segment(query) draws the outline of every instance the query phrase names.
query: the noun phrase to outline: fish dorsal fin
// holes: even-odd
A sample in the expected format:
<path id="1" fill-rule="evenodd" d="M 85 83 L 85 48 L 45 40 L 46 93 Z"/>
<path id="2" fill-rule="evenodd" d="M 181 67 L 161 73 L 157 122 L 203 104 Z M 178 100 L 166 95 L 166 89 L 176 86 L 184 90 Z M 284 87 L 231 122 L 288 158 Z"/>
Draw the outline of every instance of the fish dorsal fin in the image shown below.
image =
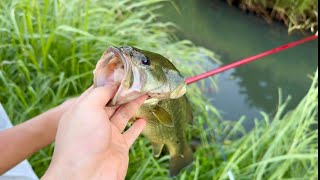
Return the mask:
<path id="1" fill-rule="evenodd" d="M 151 142 L 152 146 L 153 154 L 154 157 L 159 157 L 162 151 L 164 144 L 159 143 Z"/>
<path id="2" fill-rule="evenodd" d="M 152 113 L 158 120 L 160 122 L 164 125 L 168 127 L 174 127 L 174 123 L 172 119 L 170 114 L 164 109 L 161 107 L 157 105 L 156 106 L 152 111 Z"/>

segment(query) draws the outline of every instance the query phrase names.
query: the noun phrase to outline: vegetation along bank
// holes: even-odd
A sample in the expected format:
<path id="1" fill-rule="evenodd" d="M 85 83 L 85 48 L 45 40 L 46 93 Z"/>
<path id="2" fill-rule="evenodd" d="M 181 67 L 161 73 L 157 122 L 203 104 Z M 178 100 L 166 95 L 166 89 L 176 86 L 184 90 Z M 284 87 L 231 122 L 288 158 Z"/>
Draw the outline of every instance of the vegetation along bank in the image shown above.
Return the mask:
<path id="1" fill-rule="evenodd" d="M 246 11 L 254 13 L 261 16 L 269 22 L 275 20 L 283 22 L 288 28 L 289 33 L 295 30 L 305 30 L 315 32 L 318 30 L 318 0 L 227 0 L 228 3 L 237 6 Z"/>

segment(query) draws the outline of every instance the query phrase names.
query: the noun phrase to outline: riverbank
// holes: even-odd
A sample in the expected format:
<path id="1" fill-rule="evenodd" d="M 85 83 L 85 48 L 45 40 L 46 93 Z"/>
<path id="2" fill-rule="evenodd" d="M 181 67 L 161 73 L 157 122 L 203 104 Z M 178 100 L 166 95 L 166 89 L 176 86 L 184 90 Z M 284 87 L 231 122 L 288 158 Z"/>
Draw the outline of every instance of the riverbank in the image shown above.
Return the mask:
<path id="1" fill-rule="evenodd" d="M 280 21 L 285 24 L 288 28 L 289 33 L 295 30 L 310 31 L 315 33 L 318 29 L 318 0 L 258 0 L 225 0 L 230 4 L 238 7 L 247 12 L 254 13 L 259 16 L 263 17 L 267 21 L 271 23 L 273 20 Z"/>

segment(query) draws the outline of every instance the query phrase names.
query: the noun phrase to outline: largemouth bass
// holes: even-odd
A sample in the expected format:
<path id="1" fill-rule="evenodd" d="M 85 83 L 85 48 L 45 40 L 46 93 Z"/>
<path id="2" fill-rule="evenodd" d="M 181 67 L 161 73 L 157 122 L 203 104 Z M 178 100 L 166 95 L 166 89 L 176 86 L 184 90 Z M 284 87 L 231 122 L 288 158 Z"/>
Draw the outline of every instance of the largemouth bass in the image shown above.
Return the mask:
<path id="1" fill-rule="evenodd" d="M 143 118 L 147 120 L 147 124 L 142 133 L 151 142 L 154 156 L 159 157 L 164 146 L 168 148 L 170 155 L 170 175 L 175 176 L 184 168 L 192 162 L 192 151 L 187 141 L 185 132 L 187 123 L 192 121 L 192 113 L 189 101 L 186 96 L 186 84 L 184 78 L 176 68 L 169 60 L 158 54 L 142 50 L 128 46 L 123 47 L 111 47 L 107 49 L 98 62 L 94 74 L 94 87 L 102 86 L 110 82 L 117 83 L 119 87 L 114 97 L 106 106 L 111 106 L 124 104 L 143 95 L 147 94 L 149 97 L 134 116 L 133 120 L 139 118 Z"/>

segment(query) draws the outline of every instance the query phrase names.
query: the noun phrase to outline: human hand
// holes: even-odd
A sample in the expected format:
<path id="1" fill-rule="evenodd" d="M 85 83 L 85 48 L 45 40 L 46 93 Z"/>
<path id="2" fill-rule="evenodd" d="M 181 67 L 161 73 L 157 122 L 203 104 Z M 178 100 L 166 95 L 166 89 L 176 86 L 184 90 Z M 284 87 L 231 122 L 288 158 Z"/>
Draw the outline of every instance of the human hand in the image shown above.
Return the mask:
<path id="1" fill-rule="evenodd" d="M 68 111 L 68 109 L 72 107 L 75 104 L 79 98 L 77 97 L 73 97 L 71 98 L 66 100 L 59 105 L 54 108 L 53 108 L 56 112 L 57 116 L 59 116 L 59 120 L 60 120 L 63 114 Z"/>
<path id="2" fill-rule="evenodd" d="M 50 143 L 54 140 L 58 126 L 60 120 L 64 113 L 66 112 L 77 102 L 78 98 L 79 97 L 76 97 L 65 100 L 64 102 L 57 106 L 43 113 L 42 115 L 46 115 L 47 116 L 46 121 L 47 119 L 46 126 L 43 126 L 44 131 L 47 135 L 48 131 L 48 129 L 52 129 L 52 133 L 49 133 L 53 135 L 51 139 L 52 139 Z"/>
<path id="3" fill-rule="evenodd" d="M 63 116 L 60 121 L 56 138 L 56 143 L 53 158 L 49 168 L 42 179 L 124 179 L 126 174 L 129 160 L 129 148 L 144 128 L 146 121 L 141 119 L 137 120 L 126 132 L 122 133 L 125 128 L 128 121 L 140 107 L 146 99 L 146 96 L 137 99 L 127 104 L 117 107 L 105 107 L 109 100 L 113 97 L 117 87 L 111 84 L 101 87 L 94 89 L 90 88 L 84 93 L 80 97 L 71 108 Z"/>

